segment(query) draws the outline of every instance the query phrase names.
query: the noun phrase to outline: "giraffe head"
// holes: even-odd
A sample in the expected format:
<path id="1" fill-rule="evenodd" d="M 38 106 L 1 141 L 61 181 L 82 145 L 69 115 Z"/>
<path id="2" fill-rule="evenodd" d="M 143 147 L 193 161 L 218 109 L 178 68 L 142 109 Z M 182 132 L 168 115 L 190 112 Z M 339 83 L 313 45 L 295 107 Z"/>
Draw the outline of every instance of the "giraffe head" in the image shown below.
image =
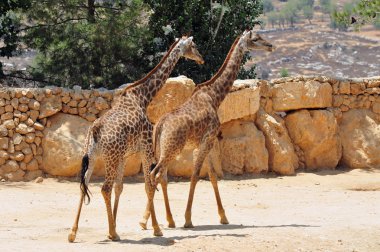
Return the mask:
<path id="1" fill-rule="evenodd" d="M 178 46 L 180 47 L 183 54 L 181 55 L 184 57 L 193 60 L 198 64 L 203 64 L 204 62 L 202 55 L 201 55 L 197 49 L 196 45 L 193 41 L 193 37 L 182 36 L 181 41 L 180 41 Z"/>
<path id="2" fill-rule="evenodd" d="M 259 50 L 273 51 L 274 50 L 274 46 L 270 43 L 264 39 L 257 33 L 252 30 L 248 30 L 243 33 L 243 34 L 240 40 L 241 45 L 246 51 Z"/>

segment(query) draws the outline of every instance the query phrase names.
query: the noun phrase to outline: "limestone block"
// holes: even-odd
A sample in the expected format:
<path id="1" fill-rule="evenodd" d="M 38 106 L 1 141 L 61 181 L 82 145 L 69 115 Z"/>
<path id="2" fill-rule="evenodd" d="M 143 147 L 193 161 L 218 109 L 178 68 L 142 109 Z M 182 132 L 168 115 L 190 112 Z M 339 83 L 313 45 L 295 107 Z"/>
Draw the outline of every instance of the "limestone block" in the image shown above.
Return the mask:
<path id="1" fill-rule="evenodd" d="M 83 153 L 82 153 L 88 129 L 90 127 L 91 123 L 80 117 L 61 113 L 58 113 L 50 118 L 51 122 L 51 127 L 45 128 L 43 132 L 45 136 L 42 140 L 42 148 L 38 148 L 36 154 L 39 155 L 43 154 L 42 167 L 45 172 L 52 175 L 65 176 L 76 176 L 80 170 Z M 137 173 L 140 171 L 141 161 L 133 158 L 125 162 L 125 175 L 132 175 Z M 104 162 L 99 156 L 96 160 L 94 173 L 95 175 L 104 174 Z"/>
<path id="2" fill-rule="evenodd" d="M 342 165 L 352 168 L 374 168 L 372 167 L 380 168 L 380 123 L 375 113 L 369 110 L 361 109 L 353 109 L 343 114 L 340 126 L 340 134 L 343 148 Z"/>
<path id="3" fill-rule="evenodd" d="M 218 110 L 218 114 L 221 124 L 235 119 L 248 118 L 252 119 L 258 110 L 260 105 L 260 88 L 256 84 L 256 80 L 235 80 L 233 88 L 238 87 L 245 84 L 248 87 L 229 93 L 221 104 Z"/>
<path id="4" fill-rule="evenodd" d="M 246 172 L 253 173 L 264 173 L 268 171 L 268 152 L 265 146 L 265 138 L 262 132 L 258 130 L 253 121 L 238 121 L 236 120 L 222 125 L 221 131 L 222 129 L 221 152 L 221 158 L 223 171 L 234 174 L 242 174 Z"/>
<path id="5" fill-rule="evenodd" d="M 149 119 L 152 123 L 157 123 L 157 122 L 161 116 L 173 110 L 181 105 L 190 97 L 194 90 L 195 86 L 194 82 L 190 79 L 184 76 L 180 76 L 173 78 L 169 78 L 157 94 L 149 105 L 147 110 L 147 114 Z"/>
<path id="6" fill-rule="evenodd" d="M 325 110 L 301 110 L 287 115 L 285 119 L 286 125 L 290 136 L 294 144 L 300 147 L 303 152 L 305 165 L 307 170 L 322 169 L 335 169 L 342 155 L 342 148 L 337 120 L 332 112 Z"/>
<path id="7" fill-rule="evenodd" d="M 315 81 L 310 80 L 305 82 L 288 82 L 276 84 L 272 87 L 272 91 L 273 109 L 276 111 L 284 111 L 301 109 L 310 108 L 324 108 L 332 106 L 332 88 L 330 84 L 326 82 L 322 83 Z"/>
<path id="8" fill-rule="evenodd" d="M 62 102 L 60 97 L 58 96 L 53 96 L 49 97 L 45 97 L 42 101 L 40 107 L 40 113 L 38 118 L 40 119 L 48 117 L 53 115 L 59 112 L 62 108 Z"/>
<path id="9" fill-rule="evenodd" d="M 260 108 L 257 116 L 256 123 L 259 129 L 264 133 L 265 139 L 266 147 L 269 153 L 269 168 L 270 170 L 282 175 L 289 175 L 294 174 L 295 170 L 299 167 L 299 161 L 295 151 L 294 147 L 290 138 L 284 121 L 280 116 L 268 114 L 261 109 Z"/>

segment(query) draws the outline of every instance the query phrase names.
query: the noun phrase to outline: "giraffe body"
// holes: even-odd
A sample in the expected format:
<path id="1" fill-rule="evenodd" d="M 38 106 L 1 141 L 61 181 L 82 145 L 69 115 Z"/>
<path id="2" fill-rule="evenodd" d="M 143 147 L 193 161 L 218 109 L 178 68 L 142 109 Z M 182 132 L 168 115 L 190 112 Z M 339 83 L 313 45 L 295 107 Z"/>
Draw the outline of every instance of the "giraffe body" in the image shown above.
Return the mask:
<path id="1" fill-rule="evenodd" d="M 154 194 L 154 188 L 150 182 L 149 175 L 149 170 L 152 163 L 154 163 L 154 156 L 152 146 L 152 135 L 153 127 L 147 117 L 146 112 L 147 107 L 153 98 L 165 82 L 181 56 L 195 60 L 199 63 L 203 63 L 203 59 L 195 47 L 192 38 L 183 37 L 182 39 L 175 42 L 161 61 L 146 77 L 128 86 L 123 93 L 114 106 L 101 117 L 94 121 L 88 132 L 84 149 L 84 155 L 82 163 L 81 185 L 82 193 L 76 218 L 72 230 L 68 238 L 70 242 L 74 241 L 76 236 L 82 205 L 86 196 L 89 197 L 87 186 L 94 168 L 94 160 L 97 155 L 101 155 L 105 162 L 105 181 L 102 187 L 101 191 L 105 201 L 107 212 L 109 228 L 109 237 L 112 241 L 120 239 L 116 231 L 116 218 L 118 207 L 119 198 L 123 188 L 123 177 L 124 163 L 123 161 L 125 157 L 137 152 L 141 153 L 145 183 L 145 187 L 148 198 L 147 210 L 152 216 L 152 223 L 155 236 L 161 236 L 162 234 L 157 222 L 155 215 L 153 200 Z M 115 191 L 115 197 L 113 210 L 111 206 L 111 193 L 114 185 Z"/>
<path id="2" fill-rule="evenodd" d="M 241 37 L 236 39 L 231 48 L 223 64 L 216 75 L 208 81 L 197 86 L 193 94 L 182 106 L 160 118 L 160 119 L 155 127 L 153 136 L 156 159 L 158 160 L 156 167 L 152 170 L 151 177 L 152 183 L 161 183 L 163 190 L 168 222 L 170 226 L 175 226 L 174 221 L 171 217 L 171 213 L 167 193 L 167 164 L 177 156 L 182 150 L 186 144 L 191 144 L 198 149 L 198 153 L 194 157 L 193 162 L 194 166 L 191 178 L 190 190 L 185 215 L 185 223 L 184 227 L 188 228 L 193 227 L 191 219 L 191 212 L 194 193 L 196 184 L 199 179 L 200 170 L 204 161 L 212 147 L 220 131 L 220 124 L 217 112 L 219 106 L 229 91 L 238 73 L 243 56 L 246 51 L 257 49 L 273 50 L 273 46 L 258 35 L 250 31 L 244 33 Z M 218 211 L 221 224 L 229 224 L 221 201 L 217 184 L 217 177 L 212 160 L 209 158 L 209 169 L 208 174 L 213 187 L 218 207 Z"/>

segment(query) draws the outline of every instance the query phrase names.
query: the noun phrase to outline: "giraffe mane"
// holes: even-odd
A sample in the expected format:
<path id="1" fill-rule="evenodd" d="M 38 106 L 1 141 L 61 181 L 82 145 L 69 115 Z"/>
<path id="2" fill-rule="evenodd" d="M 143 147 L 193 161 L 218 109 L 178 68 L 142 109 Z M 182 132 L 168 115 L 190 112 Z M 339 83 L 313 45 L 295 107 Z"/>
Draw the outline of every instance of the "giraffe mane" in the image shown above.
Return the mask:
<path id="1" fill-rule="evenodd" d="M 145 82 L 163 63 L 168 57 L 177 44 L 179 43 L 180 39 L 178 39 L 173 43 L 167 52 L 158 64 L 144 77 L 140 79 L 129 85 L 125 88 L 124 89 L 121 94 L 123 95 L 124 94 L 130 89 Z"/>
<path id="2" fill-rule="evenodd" d="M 232 55 L 232 53 L 236 46 L 240 38 L 240 36 L 236 38 L 229 51 L 226 57 L 224 62 L 217 72 L 212 78 L 207 81 L 197 85 L 196 86 L 193 92 L 193 93 L 205 86 L 211 85 L 211 84 L 215 82 L 215 81 L 223 72 L 227 66 L 227 64 L 230 59 Z"/>

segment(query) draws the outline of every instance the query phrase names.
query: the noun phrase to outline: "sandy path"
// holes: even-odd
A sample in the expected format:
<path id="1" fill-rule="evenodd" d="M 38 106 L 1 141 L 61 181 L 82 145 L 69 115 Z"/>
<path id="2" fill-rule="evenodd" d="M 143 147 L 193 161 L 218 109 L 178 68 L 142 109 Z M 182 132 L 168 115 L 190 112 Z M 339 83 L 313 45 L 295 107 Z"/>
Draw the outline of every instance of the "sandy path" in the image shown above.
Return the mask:
<path id="1" fill-rule="evenodd" d="M 163 224 L 164 237 L 154 237 L 151 229 L 144 231 L 140 229 L 138 223 L 145 207 L 144 184 L 129 179 L 124 185 L 118 216 L 118 232 L 121 238 L 121 242 L 111 242 L 106 239 L 107 227 L 105 208 L 100 191 L 101 183 L 93 183 L 90 188 L 93 194 L 91 204 L 84 207 L 76 242 L 72 244 L 67 242 L 67 236 L 73 222 L 79 196 L 78 183 L 45 179 L 42 184 L 28 183 L 0 183 L 0 251 L 102 251 L 110 249 L 114 251 L 155 251 L 169 248 L 173 251 L 344 251 L 380 251 L 380 171 L 353 170 L 348 172 L 301 173 L 293 177 L 233 177 L 219 183 L 223 201 L 230 224 L 220 226 L 215 200 L 209 181 L 201 181 L 197 186 L 193 210 L 193 219 L 194 229 L 182 229 L 189 183 L 185 182 L 169 183 L 169 195 L 177 228 L 167 229 L 161 191 L 156 196 L 156 206 L 159 222 Z"/>

